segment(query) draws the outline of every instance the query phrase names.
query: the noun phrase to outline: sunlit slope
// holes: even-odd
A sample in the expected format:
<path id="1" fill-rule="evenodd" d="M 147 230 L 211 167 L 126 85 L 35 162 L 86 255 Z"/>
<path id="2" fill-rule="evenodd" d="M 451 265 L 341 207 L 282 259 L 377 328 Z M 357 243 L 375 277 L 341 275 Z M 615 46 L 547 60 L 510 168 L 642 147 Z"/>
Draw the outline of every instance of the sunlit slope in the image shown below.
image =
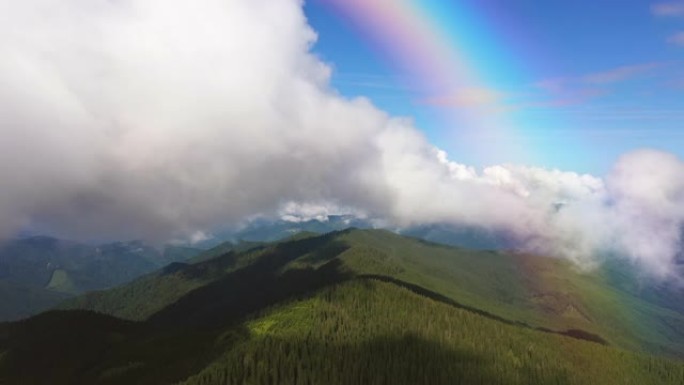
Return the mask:
<path id="1" fill-rule="evenodd" d="M 337 279 L 341 280 L 356 276 L 378 276 L 417 286 L 467 308 L 514 323 L 561 332 L 583 333 L 604 339 L 610 344 L 628 349 L 673 354 L 684 353 L 684 316 L 679 312 L 620 288 L 601 271 L 581 272 L 568 262 L 551 258 L 489 251 L 474 251 L 439 245 L 380 230 L 348 230 L 325 235 L 260 246 L 245 252 L 233 252 L 195 264 L 175 264 L 163 271 L 138 280 L 129 285 L 83 297 L 65 304 L 65 308 L 89 309 L 129 319 L 172 318 L 168 306 L 174 304 L 176 311 L 199 311 L 193 303 L 210 303 L 213 297 L 221 297 L 225 291 L 242 295 L 263 288 L 234 284 L 258 278 L 266 283 L 274 282 L 288 272 L 305 272 L 331 262 L 336 262 Z M 187 296 L 194 299 L 180 300 Z"/>
<path id="2" fill-rule="evenodd" d="M 684 364 L 633 353 L 593 343 L 505 324 L 416 294 L 392 284 L 368 279 L 361 281 L 354 281 L 324 289 L 314 297 L 275 307 L 261 315 L 246 322 L 242 334 L 226 333 L 219 337 L 235 340 L 231 349 L 198 374 L 181 383 L 185 385 L 214 384 L 353 384 L 556 384 L 678 384 L 684 381 Z"/>
<path id="3" fill-rule="evenodd" d="M 681 355 L 684 350 L 684 315 L 619 287 L 605 270 L 582 271 L 567 261 L 545 257 L 489 251 L 474 251 L 454 248 L 402 237 L 387 231 L 374 230 L 370 231 L 353 231 L 340 235 L 340 240 L 354 246 L 338 257 L 356 274 L 376 274 L 389 276 L 420 286 L 448 297 L 462 304 L 514 321 L 522 322 L 531 326 L 561 330 L 577 329 L 599 335 L 612 344 L 632 349 Z"/>

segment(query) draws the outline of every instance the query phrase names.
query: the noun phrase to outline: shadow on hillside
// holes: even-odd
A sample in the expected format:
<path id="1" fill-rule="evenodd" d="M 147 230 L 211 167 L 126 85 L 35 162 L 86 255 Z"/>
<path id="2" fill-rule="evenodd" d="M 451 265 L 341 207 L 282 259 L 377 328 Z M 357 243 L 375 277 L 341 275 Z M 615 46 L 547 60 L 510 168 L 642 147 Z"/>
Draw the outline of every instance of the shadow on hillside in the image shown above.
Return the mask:
<path id="1" fill-rule="evenodd" d="M 349 248 L 346 244 L 324 236 L 295 241 L 277 245 L 274 250 L 264 255 L 252 264 L 228 274 L 212 283 L 192 291 L 149 318 L 148 323 L 156 327 L 196 327 L 209 328 L 222 327 L 238 322 L 247 315 L 282 301 L 294 299 L 311 293 L 318 289 L 351 278 L 340 270 L 341 261 L 334 258 Z M 318 268 L 308 267 L 281 271 L 288 263 L 305 255 L 310 255 L 311 259 L 323 264 Z"/>
<path id="2" fill-rule="evenodd" d="M 198 330 L 152 331 L 143 324 L 86 311 L 50 311 L 24 321 L 1 325 L 0 330 L 7 332 L 0 336 L 0 384 L 41 385 L 45 384 L 56 385 L 152 385 L 173 384 L 204 368 L 236 343 L 248 339 L 249 333 L 244 326 L 233 327 L 219 342 L 219 332 Z"/>
<path id="3" fill-rule="evenodd" d="M 0 365 L 0 384 L 75 384 L 74 380 L 80 376 L 84 369 L 93 365 L 104 357 L 109 349 L 118 343 L 137 333 L 140 328 L 139 324 L 87 311 L 50 311 L 22 321 L 3 325 L 4 334 L 0 340 L 0 351 L 6 351 Z"/>
<path id="4" fill-rule="evenodd" d="M 500 385 L 534 383 L 567 384 L 567 373 L 549 370 L 542 374 L 533 375 L 534 368 L 523 365 L 514 370 L 508 369 L 491 360 L 468 351 L 453 349 L 415 334 L 406 334 L 402 336 L 381 336 L 357 343 L 307 340 L 303 337 L 293 340 L 261 336 L 214 363 L 199 375 L 190 378 L 182 385 L 195 385 L 209 383 L 250 384 L 324 384 L 328 385 L 345 384 L 377 384 L 406 385 L 435 384 Z"/>
<path id="5" fill-rule="evenodd" d="M 535 327 L 523 322 L 510 320 L 471 306 L 465 305 L 450 298 L 417 285 L 413 284 L 391 277 L 380 275 L 366 274 L 357 276 L 358 279 L 371 279 L 393 284 L 409 290 L 414 293 L 448 305 L 474 313 L 484 317 L 498 321 L 507 324 L 548 333 L 562 335 L 576 339 L 588 341 L 604 345 L 609 345 L 607 341 L 600 336 L 583 330 L 575 329 L 571 329 L 564 331 L 558 331 L 540 327 Z"/>

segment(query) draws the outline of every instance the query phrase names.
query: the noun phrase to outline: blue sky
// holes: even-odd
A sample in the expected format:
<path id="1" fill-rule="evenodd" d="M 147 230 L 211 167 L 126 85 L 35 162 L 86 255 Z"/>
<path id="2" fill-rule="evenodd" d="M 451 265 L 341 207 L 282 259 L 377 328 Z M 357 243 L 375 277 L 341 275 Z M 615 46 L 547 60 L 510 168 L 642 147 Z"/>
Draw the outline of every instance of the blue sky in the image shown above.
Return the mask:
<path id="1" fill-rule="evenodd" d="M 424 0 L 420 5 L 432 21 L 465 46 L 463 50 L 491 87 L 501 94 L 516 132 L 527 144 L 522 156 L 483 157 L 469 154 L 457 131 L 439 118 L 442 107 L 420 103 L 420 97 L 405 78 L 354 24 L 322 0 L 309 0 L 305 8 L 309 22 L 320 36 L 313 50 L 334 67 L 333 86 L 345 96 L 367 96 L 378 106 L 392 114 L 412 117 L 433 143 L 448 151 L 453 159 L 480 166 L 495 162 L 523 163 L 598 174 L 606 173 L 617 157 L 630 150 L 646 147 L 669 151 L 684 157 L 684 37 L 684 2 L 663 3 L 644 1 L 481 0 L 468 2 L 467 6 L 478 27 L 461 28 L 456 8 L 443 1 Z"/>

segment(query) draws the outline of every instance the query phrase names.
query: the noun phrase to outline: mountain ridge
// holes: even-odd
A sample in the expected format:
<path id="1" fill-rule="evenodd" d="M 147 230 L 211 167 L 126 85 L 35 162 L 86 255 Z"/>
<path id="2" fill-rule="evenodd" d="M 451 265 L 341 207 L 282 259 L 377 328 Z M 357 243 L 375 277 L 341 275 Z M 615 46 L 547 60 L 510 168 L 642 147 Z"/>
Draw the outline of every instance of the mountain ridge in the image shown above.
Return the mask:
<path id="1" fill-rule="evenodd" d="M 678 354 L 684 349 L 683 336 L 662 321 L 684 325 L 684 317 L 681 313 L 646 302 L 630 293 L 617 290 L 599 275 L 579 273 L 568 262 L 550 258 L 495 251 L 472 251 L 401 236 L 385 230 L 361 230 L 352 228 L 315 237 L 314 243 L 321 239 L 325 240 L 317 250 L 304 250 L 278 268 L 280 272 L 300 268 L 315 268 L 332 259 L 338 259 L 345 274 L 386 276 L 437 293 L 462 305 L 535 328 L 558 331 L 581 330 L 589 335 L 599 336 L 613 344 L 636 350 L 646 347 L 648 351 Z M 229 253 L 215 259 L 184 267 L 180 266 L 176 272 L 162 276 L 152 275 L 133 282 L 133 286 L 118 288 L 112 291 L 92 293 L 66 303 L 62 308 L 86 308 L 141 321 L 155 313 L 138 307 L 126 311 L 127 303 L 110 308 L 105 297 L 135 298 L 134 292 L 146 291 L 150 293 L 140 305 L 153 303 L 155 285 L 179 289 L 164 301 L 165 306 L 176 301 L 179 297 L 210 283 L 228 273 L 275 252 L 278 248 L 296 241 L 284 241 L 279 243 L 258 246 L 240 253 Z M 656 324 L 661 329 L 643 328 L 644 324 Z M 626 302 L 628 306 L 623 307 L 616 301 Z"/>
<path id="2" fill-rule="evenodd" d="M 434 383 L 495 384 L 595 384 L 678 384 L 684 381 L 684 363 L 666 356 L 677 356 L 677 345 L 668 346 L 660 329 L 652 347 L 641 340 L 652 337 L 615 314 L 613 319 L 596 307 L 622 294 L 597 275 L 581 275 L 564 261 L 505 252 L 461 249 L 398 235 L 389 231 L 348 229 L 321 235 L 306 235 L 237 251 L 233 250 L 197 262 L 175 263 L 124 286 L 70 300 L 62 306 L 67 310 L 52 311 L 17 323 L 0 324 L 0 382 L 36 384 L 179 384 L 188 385 L 236 383 L 269 384 L 390 382 L 394 384 Z M 588 315 L 579 319 L 563 310 L 570 304 Z M 559 303 L 536 297 L 542 292 Z M 581 285 L 590 285 L 585 292 L 574 292 Z M 532 286 L 529 281 L 532 273 L 539 275 Z M 38 361 L 41 371 L 29 371 Z M 668 311 L 651 305 L 660 314 Z"/>

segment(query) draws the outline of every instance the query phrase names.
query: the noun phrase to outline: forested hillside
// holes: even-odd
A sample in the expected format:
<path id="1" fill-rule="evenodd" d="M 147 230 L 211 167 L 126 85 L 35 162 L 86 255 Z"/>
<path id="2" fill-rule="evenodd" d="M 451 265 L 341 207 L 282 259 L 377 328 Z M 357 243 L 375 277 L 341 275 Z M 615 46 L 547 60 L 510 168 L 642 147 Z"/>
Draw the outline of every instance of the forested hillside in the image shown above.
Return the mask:
<path id="1" fill-rule="evenodd" d="M 63 307 L 95 309 L 53 311 L 16 323 L 0 324 L 0 384 L 351 384 L 681 384 L 684 380 L 684 365 L 676 356 L 681 339 L 670 340 L 641 344 L 650 336 L 637 327 L 595 310 L 604 298 L 620 299 L 622 294 L 597 277 L 576 272 L 557 260 L 503 253 L 455 249 L 381 231 L 354 229 L 317 236 L 309 234 L 275 244 L 263 244 L 244 251 L 232 251 L 194 263 L 177 263 L 120 288 L 94 294 L 66 303 Z M 667 310 L 631 297 L 632 302 L 621 306 L 652 306 L 647 318 L 668 314 Z M 560 298 L 539 300 L 540 293 Z M 665 338 L 661 330 L 655 328 L 653 334 Z M 574 291 L 581 283 L 585 292 Z M 597 296 L 588 300 L 587 292 Z"/>
<path id="2" fill-rule="evenodd" d="M 64 303 L 62 309 L 88 309 L 132 320 L 145 320 L 186 295 L 199 296 L 220 291 L 227 282 L 236 282 L 235 277 L 250 271 L 258 271 L 270 261 L 267 271 L 279 279 L 295 272 L 318 267 L 330 261 L 337 263 L 339 273 L 351 276 L 383 276 L 424 288 L 459 304 L 512 322 L 559 331 L 579 330 L 599 336 L 614 345 L 633 350 L 678 355 L 684 353 L 684 316 L 682 312 L 655 301 L 642 298 L 637 291 L 627 289 L 619 284 L 635 279 L 631 277 L 615 277 L 614 270 L 581 272 L 568 262 L 551 258 L 495 251 L 484 251 L 461 249 L 401 236 L 382 230 L 357 230 L 353 229 L 320 236 L 307 233 L 286 241 L 270 244 L 253 244 L 253 248 L 240 251 L 231 250 L 215 258 L 222 246 L 208 252 L 211 258 L 196 257 L 199 262 L 191 264 L 177 264 L 118 288 L 89 294 Z M 245 282 L 241 292 L 244 296 L 252 291 L 248 279 L 239 278 L 239 282 Z M 241 267 L 250 266 L 247 270 L 236 273 Z"/>
<path id="3" fill-rule="evenodd" d="M 596 343 L 513 325 L 417 294 L 408 289 L 370 278 L 357 278 L 257 311 L 237 322 L 225 322 L 222 326 L 183 322 L 183 327 L 162 327 L 154 322 L 136 323 L 79 311 L 47 313 L 31 320 L 1 327 L 0 383 L 23 384 L 257 384 L 594 384 L 681 384 L 684 379 L 684 366 L 681 362 L 635 353 Z M 41 371 L 31 370 L 37 364 Z"/>
<path id="4" fill-rule="evenodd" d="M 235 339 L 233 347 L 200 373 L 181 383 L 185 385 L 216 384 L 518 384 L 681 384 L 684 380 L 684 367 L 681 363 L 640 355 L 593 343 L 509 325 L 423 297 L 392 284 L 368 279 L 350 282 L 323 290 L 313 297 L 273 308 L 247 321 L 241 331 L 223 334 L 221 338 Z"/>

